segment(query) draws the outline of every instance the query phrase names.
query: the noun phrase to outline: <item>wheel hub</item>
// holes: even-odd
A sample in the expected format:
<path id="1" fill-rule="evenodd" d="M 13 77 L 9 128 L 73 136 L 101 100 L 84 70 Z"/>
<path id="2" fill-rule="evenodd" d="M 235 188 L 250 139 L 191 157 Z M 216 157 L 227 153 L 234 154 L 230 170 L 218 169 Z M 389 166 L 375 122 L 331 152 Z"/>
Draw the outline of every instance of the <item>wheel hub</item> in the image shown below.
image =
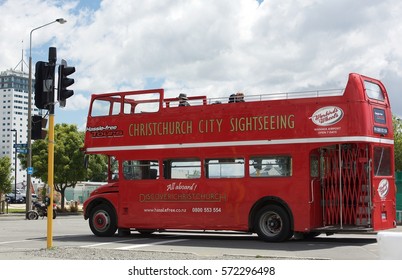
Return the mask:
<path id="1" fill-rule="evenodd" d="M 94 217 L 94 224 L 98 230 L 102 231 L 103 230 L 106 228 L 107 228 L 108 222 L 108 217 L 104 214 L 106 213 L 97 213 Z"/>

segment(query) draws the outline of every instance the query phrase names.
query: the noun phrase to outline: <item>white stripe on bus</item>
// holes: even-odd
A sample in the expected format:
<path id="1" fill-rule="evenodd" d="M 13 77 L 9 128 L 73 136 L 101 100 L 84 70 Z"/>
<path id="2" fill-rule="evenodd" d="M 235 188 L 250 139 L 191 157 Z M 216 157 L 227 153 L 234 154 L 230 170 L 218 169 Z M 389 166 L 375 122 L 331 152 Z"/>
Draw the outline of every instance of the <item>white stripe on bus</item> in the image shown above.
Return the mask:
<path id="1" fill-rule="evenodd" d="M 356 136 L 350 137 L 346 136 L 344 137 L 334 137 L 312 138 L 281 139 L 275 140 L 261 140 L 239 141 L 211 142 L 186 143 L 176 144 L 166 144 L 144 145 L 117 146 L 97 147 L 87 148 L 86 151 L 89 152 L 122 151 L 137 150 L 167 149 L 188 148 L 220 147 L 222 147 L 264 145 L 296 144 L 311 143 L 327 143 L 332 142 L 336 143 L 347 142 L 366 142 L 393 145 L 395 140 L 363 136 Z"/>

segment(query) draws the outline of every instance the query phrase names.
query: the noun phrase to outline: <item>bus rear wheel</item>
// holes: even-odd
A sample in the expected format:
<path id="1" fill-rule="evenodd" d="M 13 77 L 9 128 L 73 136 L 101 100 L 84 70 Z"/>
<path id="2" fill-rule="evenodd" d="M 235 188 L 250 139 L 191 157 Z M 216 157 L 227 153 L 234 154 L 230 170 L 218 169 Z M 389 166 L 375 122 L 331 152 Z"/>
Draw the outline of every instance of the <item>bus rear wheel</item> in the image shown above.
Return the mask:
<path id="1" fill-rule="evenodd" d="M 95 207 L 91 212 L 89 219 L 89 223 L 91 230 L 96 236 L 105 237 L 109 237 L 114 235 L 117 229 L 117 221 L 116 216 L 113 210 L 110 206 L 105 204 L 102 204 Z"/>
<path id="2" fill-rule="evenodd" d="M 255 230 L 259 237 L 263 240 L 269 242 L 281 242 L 287 240 L 291 237 L 291 233 L 290 220 L 288 214 L 284 209 L 284 208 L 277 205 L 269 205 L 260 209 L 257 213 L 254 225 Z"/>

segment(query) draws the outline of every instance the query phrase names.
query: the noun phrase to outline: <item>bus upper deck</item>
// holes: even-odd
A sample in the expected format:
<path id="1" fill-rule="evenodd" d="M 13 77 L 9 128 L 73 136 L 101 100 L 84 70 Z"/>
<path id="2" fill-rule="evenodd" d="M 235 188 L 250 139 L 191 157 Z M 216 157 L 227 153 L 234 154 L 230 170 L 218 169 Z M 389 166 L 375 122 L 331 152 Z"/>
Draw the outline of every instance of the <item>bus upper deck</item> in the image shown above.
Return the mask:
<path id="1" fill-rule="evenodd" d="M 163 89 L 135 91 L 92 95 L 86 130 L 85 149 L 88 153 L 108 152 L 106 147 L 132 146 L 137 145 L 142 149 L 154 145 L 180 143 L 182 147 L 195 142 L 211 143 L 210 145 L 227 142 L 231 145 L 243 145 L 243 141 L 255 140 L 270 141 L 270 145 L 291 138 L 295 144 L 311 141 L 342 141 L 342 137 L 348 137 L 351 142 L 355 136 L 356 141 L 393 141 L 393 133 L 388 127 L 392 119 L 388 97 L 385 89 L 381 82 L 358 74 L 350 74 L 346 88 L 342 90 L 330 90 L 258 95 L 246 95 L 243 103 L 229 103 L 220 98 L 209 99 L 205 96 L 188 96 L 189 107 L 178 107 L 179 98 L 165 98 Z M 365 122 L 355 122 L 363 118 Z"/>

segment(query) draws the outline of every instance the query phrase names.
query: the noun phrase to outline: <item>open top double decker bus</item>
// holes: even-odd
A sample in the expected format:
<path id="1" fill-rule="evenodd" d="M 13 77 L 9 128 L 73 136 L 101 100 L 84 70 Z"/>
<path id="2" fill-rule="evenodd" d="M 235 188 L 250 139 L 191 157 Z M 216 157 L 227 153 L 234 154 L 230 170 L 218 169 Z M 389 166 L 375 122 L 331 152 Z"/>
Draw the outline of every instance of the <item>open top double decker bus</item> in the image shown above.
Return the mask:
<path id="1" fill-rule="evenodd" d="M 86 154 L 107 155 L 109 168 L 108 183 L 92 192 L 84 204 L 84 216 L 96 236 L 112 236 L 118 229 L 121 234 L 137 231 L 143 234 L 171 230 L 226 230 L 255 233 L 263 240 L 271 242 L 285 241 L 294 235 L 310 237 L 323 233 L 368 232 L 394 228 L 396 224 L 394 157 L 394 143 L 390 103 L 384 85 L 378 80 L 352 73 L 344 90 L 337 90 L 245 96 L 245 102 L 212 101 L 205 96 L 194 96 L 187 98 L 191 106 L 179 107 L 177 98 L 165 98 L 163 89 L 133 91 L 92 95 L 87 122 L 84 150 Z"/>

